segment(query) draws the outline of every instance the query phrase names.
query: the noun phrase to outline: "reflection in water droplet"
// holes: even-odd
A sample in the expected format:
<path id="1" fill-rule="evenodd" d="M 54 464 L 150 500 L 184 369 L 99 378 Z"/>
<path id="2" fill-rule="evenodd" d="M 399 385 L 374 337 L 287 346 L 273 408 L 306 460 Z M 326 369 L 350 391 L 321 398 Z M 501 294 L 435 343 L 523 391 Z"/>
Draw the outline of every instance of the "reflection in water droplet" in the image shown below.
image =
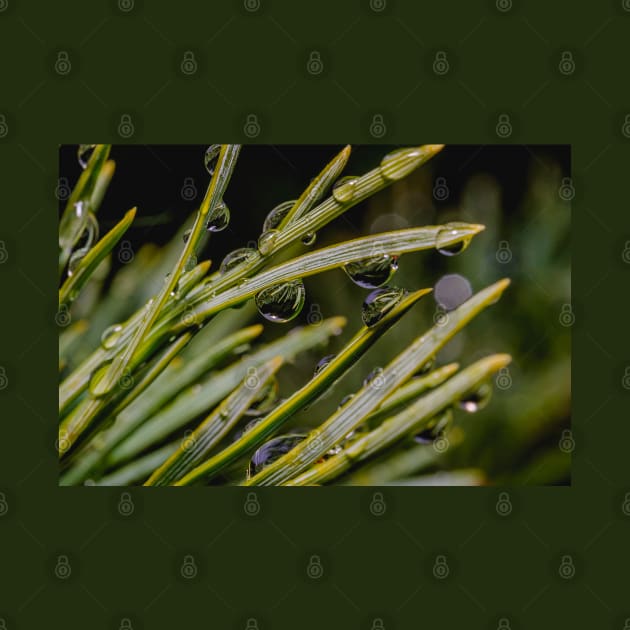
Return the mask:
<path id="1" fill-rule="evenodd" d="M 280 224 L 289 211 L 295 204 L 297 200 L 288 200 L 277 205 L 269 212 L 264 221 L 262 231 L 265 232 L 276 229 Z"/>
<path id="2" fill-rule="evenodd" d="M 394 308 L 407 293 L 405 289 L 387 286 L 376 290 L 372 292 L 368 295 L 363 303 L 362 310 L 362 319 L 365 325 L 369 327 L 376 324 L 390 311 Z"/>
<path id="3" fill-rule="evenodd" d="M 219 273 L 223 274 L 237 266 L 250 260 L 256 257 L 257 252 L 252 248 L 240 248 L 228 253 L 220 264 Z"/>
<path id="4" fill-rule="evenodd" d="M 408 169 L 401 169 L 397 162 L 402 158 L 408 158 L 419 157 L 422 153 L 422 149 L 419 147 L 413 147 L 409 148 L 403 148 L 391 152 L 382 158 L 380 165 L 381 172 L 384 177 L 391 180 L 397 180 L 402 178 L 408 173 Z"/>
<path id="5" fill-rule="evenodd" d="M 96 397 L 103 396 L 106 392 L 100 386 L 106 374 L 111 366 L 112 361 L 107 361 L 99 366 L 92 374 L 90 379 L 89 386 L 89 390 L 92 395 Z"/>
<path id="6" fill-rule="evenodd" d="M 221 148 L 221 144 L 213 144 L 207 148 L 204 158 L 204 164 L 206 169 L 210 175 L 213 175 L 216 165 Z"/>
<path id="7" fill-rule="evenodd" d="M 313 376 L 315 376 L 321 372 L 335 357 L 335 354 L 329 354 L 320 359 L 315 368 Z"/>
<path id="8" fill-rule="evenodd" d="M 83 170 L 86 168 L 90 158 L 97 144 L 80 144 L 78 148 L 77 155 L 79 164 Z"/>
<path id="9" fill-rule="evenodd" d="M 278 230 L 272 229 L 261 234 L 258 240 L 258 250 L 262 255 L 266 255 L 270 253 L 273 248 L 274 244 L 278 237 L 280 233 Z"/>
<path id="10" fill-rule="evenodd" d="M 349 263 L 344 266 L 344 270 L 354 283 L 363 288 L 377 288 L 387 283 L 398 269 L 398 257 L 385 254 Z"/>
<path id="11" fill-rule="evenodd" d="M 255 299 L 258 310 L 269 321 L 282 323 L 290 321 L 300 313 L 304 305 L 305 299 L 305 288 L 301 279 L 288 282 L 284 282 L 262 290 L 257 294 Z"/>
<path id="12" fill-rule="evenodd" d="M 435 247 L 440 254 L 447 256 L 453 256 L 459 254 L 467 248 L 472 237 L 463 237 L 459 236 L 459 240 L 453 240 L 458 238 L 459 229 L 467 224 L 455 222 L 451 222 L 444 225 L 437 233 Z"/>
<path id="13" fill-rule="evenodd" d="M 230 220 L 230 211 L 227 205 L 222 199 L 211 212 L 207 218 L 205 226 L 207 231 L 212 232 L 221 232 L 228 227 Z"/>
<path id="14" fill-rule="evenodd" d="M 436 364 L 436 356 L 432 356 L 424 362 L 415 373 L 416 376 L 422 376 L 428 374 L 432 370 L 433 370 Z"/>
<path id="15" fill-rule="evenodd" d="M 121 336 L 121 332 L 123 328 L 121 324 L 115 324 L 105 329 L 101 336 L 101 346 L 106 350 L 110 349 L 116 345 Z"/>
<path id="16" fill-rule="evenodd" d="M 335 200 L 341 203 L 350 201 L 354 196 L 358 179 L 356 176 L 345 176 L 336 181 L 332 189 L 332 195 Z"/>
<path id="17" fill-rule="evenodd" d="M 382 367 L 376 367 L 370 371 L 363 381 L 364 388 L 374 381 L 375 386 L 382 386 L 384 379 L 383 372 L 384 372 Z"/>
<path id="18" fill-rule="evenodd" d="M 436 418 L 432 418 L 428 425 L 413 437 L 414 441 L 421 444 L 429 444 L 434 442 L 439 438 L 443 436 L 446 429 L 452 421 L 452 411 L 449 409 L 446 413 Z"/>
<path id="19" fill-rule="evenodd" d="M 309 246 L 313 245 L 315 243 L 316 239 L 316 233 L 314 232 L 309 232 L 304 235 L 301 240 L 304 245 Z"/>
<path id="20" fill-rule="evenodd" d="M 458 404 L 461 409 L 469 413 L 473 413 L 485 407 L 488 403 L 492 394 L 492 386 L 488 383 L 482 383 L 478 388 L 462 397 Z"/>
<path id="21" fill-rule="evenodd" d="M 307 434 L 288 434 L 275 437 L 264 444 L 254 453 L 250 461 L 247 472 L 248 479 L 252 477 L 290 451 L 307 437 Z"/>
<path id="22" fill-rule="evenodd" d="M 95 216 L 92 212 L 88 212 L 87 216 L 87 220 L 84 231 L 85 241 L 82 246 L 73 251 L 68 262 L 68 276 L 72 276 L 81 262 L 90 250 L 94 242 L 98 239 L 99 227 Z"/>

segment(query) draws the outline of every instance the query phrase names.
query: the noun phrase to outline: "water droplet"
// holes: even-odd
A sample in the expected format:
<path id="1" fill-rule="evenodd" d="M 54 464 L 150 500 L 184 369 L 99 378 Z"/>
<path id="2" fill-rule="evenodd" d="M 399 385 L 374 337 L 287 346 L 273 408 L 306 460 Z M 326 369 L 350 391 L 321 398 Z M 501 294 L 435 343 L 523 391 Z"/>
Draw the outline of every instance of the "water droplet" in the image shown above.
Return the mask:
<path id="1" fill-rule="evenodd" d="M 349 394 L 344 397 L 343 397 L 338 406 L 338 408 L 340 408 L 344 406 L 353 398 L 354 398 L 354 394 Z"/>
<path id="2" fill-rule="evenodd" d="M 221 144 L 213 144 L 207 148 L 204 158 L 204 164 L 206 169 L 210 175 L 213 175 L 217 162 L 221 148 Z"/>
<path id="3" fill-rule="evenodd" d="M 335 358 L 336 354 L 329 354 L 320 359 L 315 368 L 313 376 L 317 375 Z"/>
<path id="4" fill-rule="evenodd" d="M 407 292 L 401 288 L 389 286 L 374 290 L 368 295 L 363 303 L 362 310 L 362 320 L 367 327 L 372 326 L 379 322 L 384 316 L 397 305 Z"/>
<path id="5" fill-rule="evenodd" d="M 436 364 L 436 358 L 437 357 L 433 356 L 428 359 L 421 366 L 415 373 L 416 376 L 423 376 L 427 374 L 432 370 L 433 370 Z"/>
<path id="6" fill-rule="evenodd" d="M 83 170 L 86 168 L 90 158 L 97 144 L 80 144 L 78 148 L 77 155 L 79 164 Z"/>
<path id="7" fill-rule="evenodd" d="M 377 288 L 387 283 L 398 269 L 398 257 L 385 254 L 350 263 L 344 266 L 344 270 L 354 283 L 363 288 Z"/>
<path id="8" fill-rule="evenodd" d="M 253 402 L 249 409 L 244 414 L 248 416 L 259 416 L 268 413 L 275 404 L 277 400 L 279 391 L 279 384 L 277 378 L 273 377 L 267 385 Z"/>
<path id="9" fill-rule="evenodd" d="M 89 386 L 89 390 L 92 395 L 96 397 L 102 396 L 105 392 L 103 390 L 100 386 L 113 361 L 107 361 L 99 366 L 92 374 L 90 379 Z"/>
<path id="10" fill-rule="evenodd" d="M 376 367 L 370 371 L 363 381 L 363 387 L 367 386 L 374 381 L 377 385 L 384 380 L 383 373 L 383 367 Z"/>
<path id="11" fill-rule="evenodd" d="M 309 232 L 304 235 L 301 240 L 304 245 L 309 246 L 313 245 L 315 243 L 316 239 L 316 233 L 314 232 Z"/>
<path id="12" fill-rule="evenodd" d="M 276 229 L 280 224 L 289 211 L 295 204 L 297 200 L 288 200 L 277 205 L 270 211 L 264 221 L 262 231 L 265 232 Z"/>
<path id="13" fill-rule="evenodd" d="M 290 451 L 307 437 L 307 434 L 288 434 L 275 437 L 264 444 L 254 453 L 250 461 L 247 472 L 248 479 L 252 477 L 263 469 L 271 464 Z"/>
<path id="14" fill-rule="evenodd" d="M 410 158 L 419 157 L 422 153 L 422 149 L 419 147 L 413 147 L 411 148 L 404 148 L 392 151 L 382 158 L 380 165 L 381 172 L 384 177 L 391 180 L 397 180 L 403 178 L 408 172 L 408 168 L 401 168 L 400 160 L 407 158 L 406 162 Z"/>
<path id="15" fill-rule="evenodd" d="M 461 409 L 469 413 L 473 413 L 485 407 L 488 403 L 492 394 L 492 386 L 488 383 L 483 383 L 475 390 L 468 393 L 460 399 L 458 404 Z"/>
<path id="16" fill-rule="evenodd" d="M 183 242 L 186 243 L 188 242 L 192 233 L 192 229 L 188 229 L 184 232 L 183 237 Z"/>
<path id="17" fill-rule="evenodd" d="M 455 222 L 451 222 L 444 225 L 437 233 L 435 247 L 440 254 L 447 256 L 453 256 L 458 254 L 465 250 L 469 244 L 471 239 L 470 237 L 463 238 L 459 237 L 461 240 L 453 240 L 458 238 L 458 228 L 466 224 Z"/>
<path id="18" fill-rule="evenodd" d="M 270 253 L 273 248 L 274 244 L 278 237 L 280 233 L 278 230 L 273 229 L 262 233 L 258 240 L 258 250 L 262 255 L 266 255 Z"/>
<path id="19" fill-rule="evenodd" d="M 230 210 L 224 201 L 220 201 L 210 214 L 206 222 L 206 230 L 212 232 L 220 232 L 226 229 L 230 221 Z"/>
<path id="20" fill-rule="evenodd" d="M 428 426 L 413 436 L 414 441 L 421 444 L 429 444 L 434 442 L 439 438 L 443 436 L 445 430 L 452 421 L 452 411 L 449 409 L 446 413 L 439 417 L 431 420 Z"/>
<path id="21" fill-rule="evenodd" d="M 197 263 L 197 256 L 193 254 L 191 254 L 188 258 L 186 262 L 184 267 L 184 271 L 187 272 L 191 271 L 196 267 Z"/>
<path id="22" fill-rule="evenodd" d="M 114 324 L 104 330 L 101 336 L 101 345 L 103 349 L 108 350 L 114 347 L 117 343 L 120 338 L 123 327 L 119 324 Z"/>
<path id="23" fill-rule="evenodd" d="M 85 240 L 82 246 L 73 251 L 68 262 L 68 276 L 72 276 L 76 270 L 80 263 L 90 250 L 95 240 L 98 239 L 99 228 L 98 223 L 94 214 L 88 211 L 87 220 L 84 232 Z M 82 209 L 83 204 L 81 204 Z"/>
<path id="24" fill-rule="evenodd" d="M 269 321 L 282 323 L 287 322 L 295 318 L 301 311 L 304 305 L 305 299 L 305 288 L 301 279 L 285 282 L 264 289 L 257 294 L 255 299 L 258 310 Z"/>
<path id="25" fill-rule="evenodd" d="M 228 253 L 220 264 L 219 273 L 223 274 L 237 266 L 250 260 L 256 257 L 257 252 L 252 248 L 240 248 Z"/>
<path id="26" fill-rule="evenodd" d="M 261 422 L 263 418 L 256 418 L 249 421 L 243 428 L 236 431 L 233 438 L 233 442 L 237 442 L 242 436 L 253 428 Z"/>
<path id="27" fill-rule="evenodd" d="M 341 203 L 351 201 L 354 195 L 358 178 L 355 176 L 345 176 L 336 181 L 332 189 L 332 195 L 335 200 Z"/>

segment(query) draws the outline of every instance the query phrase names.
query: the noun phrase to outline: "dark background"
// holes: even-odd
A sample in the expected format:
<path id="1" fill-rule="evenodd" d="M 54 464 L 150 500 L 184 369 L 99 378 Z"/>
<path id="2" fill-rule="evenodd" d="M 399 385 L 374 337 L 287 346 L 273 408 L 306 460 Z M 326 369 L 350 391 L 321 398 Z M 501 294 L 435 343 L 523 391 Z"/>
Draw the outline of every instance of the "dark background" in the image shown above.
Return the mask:
<path id="1" fill-rule="evenodd" d="M 507 13 L 486 0 L 425 6 L 399 0 L 374 13 L 365 2 L 302 4 L 273 0 L 251 14 L 234 1 L 199 8 L 192 3 L 136 2 L 129 13 L 113 2 L 29 3 L 9 0 L 0 6 L 1 138 L 2 205 L 0 233 L 7 255 L 0 267 L 3 321 L 0 361 L 6 375 L 0 395 L 3 437 L 0 443 L 0 514 L 1 576 L 0 613 L 8 628 L 38 628 L 54 620 L 68 628 L 119 628 L 125 616 L 135 628 L 208 627 L 244 628 L 248 617 L 256 617 L 260 628 L 372 628 L 374 616 L 382 617 L 385 628 L 454 627 L 497 628 L 503 616 L 512 628 L 598 627 L 622 630 L 630 612 L 627 600 L 630 511 L 623 508 L 630 485 L 628 466 L 628 392 L 622 382 L 630 361 L 627 290 L 629 268 L 622 255 L 630 234 L 625 204 L 630 143 L 623 124 L 630 111 L 630 90 L 623 73 L 630 46 L 630 15 L 623 2 L 512 2 Z M 349 489 L 260 490 L 261 515 L 250 519 L 244 512 L 245 491 L 133 492 L 134 512 L 123 518 L 117 508 L 121 495 L 114 489 L 57 489 L 56 432 L 56 198 L 59 144 L 122 140 L 116 133 L 122 114 L 132 114 L 135 143 L 191 143 L 245 140 L 242 130 L 247 113 L 259 114 L 262 143 L 373 142 L 368 129 L 375 113 L 383 114 L 388 130 L 380 142 L 494 143 L 498 115 L 508 113 L 514 129 L 508 143 L 572 144 L 574 197 L 572 208 L 573 294 L 573 487 L 509 490 L 514 510 L 503 518 L 495 510 L 499 489 L 387 489 L 385 517 L 370 516 L 371 490 Z M 184 583 L 178 571 L 185 554 L 194 553 L 200 568 L 198 580 Z M 185 78 L 178 70 L 184 50 L 196 50 L 200 73 Z M 315 78 L 304 71 L 310 49 L 321 50 L 326 70 Z M 321 555 L 326 577 L 316 582 L 306 579 L 305 567 L 312 554 Z M 431 570 L 437 554 L 447 555 L 451 572 L 448 580 L 434 581 Z M 448 50 L 451 72 L 435 77 L 431 68 L 437 50 Z M 67 555 L 73 569 L 69 581 L 56 578 L 53 569 L 60 555 Z M 71 74 L 57 75 L 53 66 L 60 49 L 70 51 Z M 576 67 L 570 77 L 557 72 L 563 50 L 573 51 Z M 558 570 L 564 555 L 570 555 L 577 571 L 571 579 L 561 579 Z"/>

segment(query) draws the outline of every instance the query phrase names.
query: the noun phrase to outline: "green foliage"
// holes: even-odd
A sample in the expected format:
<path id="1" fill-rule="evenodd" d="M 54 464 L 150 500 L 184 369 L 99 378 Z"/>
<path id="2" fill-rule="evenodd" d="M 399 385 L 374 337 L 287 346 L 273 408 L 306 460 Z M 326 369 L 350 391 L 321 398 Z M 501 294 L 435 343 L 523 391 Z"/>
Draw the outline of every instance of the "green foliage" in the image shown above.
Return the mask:
<path id="1" fill-rule="evenodd" d="M 107 292 L 102 289 L 112 251 L 134 221 L 135 209 L 128 211 L 102 239 L 93 244 L 95 215 L 114 171 L 109 146 L 95 146 L 60 220 L 59 269 L 70 273 L 59 289 L 59 312 L 69 309 L 74 322 L 60 334 L 59 447 L 62 483 L 173 485 L 240 483 L 247 485 L 345 483 L 424 483 L 418 472 L 439 466 L 443 458 L 431 444 L 415 444 L 411 438 L 417 434 L 464 443 L 461 432 L 452 431 L 451 407 L 480 395 L 494 373 L 505 368 L 511 359 L 502 353 L 481 358 L 460 371 L 457 362 L 435 367 L 434 357 L 471 320 L 499 299 L 509 282 L 503 279 L 480 291 L 419 335 L 401 352 L 363 383 L 348 402 L 307 428 L 299 444 L 246 477 L 244 471 L 255 452 L 260 458 L 270 439 L 279 438 L 304 410 L 316 418 L 325 396 L 366 357 L 387 331 L 410 319 L 413 306 L 432 289 L 407 291 L 391 286 L 364 305 L 362 326 L 316 374 L 279 400 L 276 375 L 306 352 L 322 348 L 341 334 L 348 321 L 342 314 L 295 329 L 290 322 L 304 305 L 304 278 L 340 267 L 374 287 L 386 284 L 400 255 L 434 249 L 447 252 L 463 249 L 483 231 L 484 225 L 460 222 L 408 228 L 349 239 L 302 254 L 294 250 L 312 245 L 312 235 L 352 207 L 407 177 L 442 149 L 441 144 L 401 149 L 384 156 L 380 165 L 361 176 L 338 180 L 351 154 L 347 146 L 327 164 L 295 202 L 288 203 L 271 228 L 261 234 L 257 247 L 246 250 L 212 273 L 209 261 L 196 263 L 208 231 L 220 231 L 229 213 L 222 199 L 238 162 L 240 145 L 217 145 L 208 151 L 210 184 L 183 243 L 179 234 L 162 253 L 151 255 L 141 250 L 132 264 L 118 272 Z M 257 342 L 264 326 L 249 324 L 252 302 L 277 326 L 286 326 L 286 334 L 264 344 Z M 113 316 L 120 311 L 116 295 L 146 302 L 119 324 Z M 468 465 L 452 477 L 479 480 L 483 477 Z M 102 333 L 102 341 L 96 348 L 93 339 Z"/>

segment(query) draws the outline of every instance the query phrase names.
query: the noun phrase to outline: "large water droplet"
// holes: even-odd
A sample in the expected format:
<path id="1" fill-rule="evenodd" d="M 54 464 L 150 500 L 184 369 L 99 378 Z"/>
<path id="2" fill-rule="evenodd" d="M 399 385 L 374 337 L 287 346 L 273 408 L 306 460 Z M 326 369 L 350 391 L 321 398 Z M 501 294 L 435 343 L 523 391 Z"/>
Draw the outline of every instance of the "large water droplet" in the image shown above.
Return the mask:
<path id="1" fill-rule="evenodd" d="M 363 288 L 377 288 L 387 283 L 398 269 L 398 257 L 385 254 L 349 263 L 344 266 L 344 270 L 354 283 Z"/>
<path id="2" fill-rule="evenodd" d="M 301 239 L 303 244 L 307 246 L 310 246 L 314 244 L 316 240 L 316 233 L 314 232 L 308 232 Z"/>
<path id="3" fill-rule="evenodd" d="M 221 144 L 213 144 L 207 148 L 204 158 L 204 164 L 206 169 L 210 175 L 213 175 L 217 162 L 221 148 Z"/>
<path id="4" fill-rule="evenodd" d="M 239 248 L 227 254 L 220 265 L 219 273 L 223 274 L 237 266 L 250 260 L 256 257 L 257 252 L 252 248 Z"/>
<path id="5" fill-rule="evenodd" d="M 335 358 L 336 354 L 329 354 L 320 359 L 315 368 L 313 376 L 317 375 Z"/>
<path id="6" fill-rule="evenodd" d="M 101 386 L 103 380 L 106 374 L 111 367 L 112 361 L 107 361 L 99 366 L 92 374 L 90 379 L 89 386 L 89 390 L 92 395 L 96 397 L 100 397 L 106 393 Z"/>
<path id="7" fill-rule="evenodd" d="M 297 200 L 290 200 L 281 203 L 274 207 L 268 214 L 263 223 L 263 233 L 277 228 L 289 211 L 295 204 Z"/>
<path id="8" fill-rule="evenodd" d="M 453 240 L 458 238 L 458 229 L 466 224 L 455 222 L 451 222 L 444 225 L 437 233 L 435 245 L 436 250 L 441 254 L 448 256 L 453 256 L 459 254 L 467 248 L 470 242 L 471 237 L 460 238 L 460 240 Z"/>
<path id="9" fill-rule="evenodd" d="M 230 220 L 230 210 L 222 199 L 212 211 L 206 221 L 206 230 L 212 232 L 221 232 L 228 227 Z"/>
<path id="10" fill-rule="evenodd" d="M 112 348 L 116 345 L 120 338 L 121 332 L 123 328 L 121 324 L 114 324 L 104 330 L 101 336 L 101 345 L 103 349 L 108 350 Z"/>
<path id="11" fill-rule="evenodd" d="M 90 158 L 97 144 L 80 144 L 78 148 L 77 154 L 78 162 L 82 169 L 86 168 Z"/>
<path id="12" fill-rule="evenodd" d="M 278 230 L 272 229 L 261 234 L 258 240 L 258 250 L 262 255 L 266 255 L 270 253 L 280 233 Z"/>
<path id="13" fill-rule="evenodd" d="M 332 195 L 335 200 L 341 203 L 350 201 L 354 196 L 358 179 L 356 176 L 345 176 L 336 181 L 332 189 Z"/>
<path id="14" fill-rule="evenodd" d="M 374 325 L 380 321 L 385 315 L 395 307 L 406 294 L 406 290 L 401 288 L 389 286 L 374 290 L 368 295 L 363 303 L 362 310 L 362 319 L 365 325 L 369 327 Z"/>
<path id="15" fill-rule="evenodd" d="M 483 383 L 476 389 L 468 393 L 460 399 L 458 404 L 461 409 L 469 413 L 473 413 L 485 407 L 488 403 L 492 394 L 492 386 L 488 383 Z"/>
<path id="16" fill-rule="evenodd" d="M 401 168 L 400 164 L 400 160 L 406 158 L 408 159 L 420 156 L 423 150 L 419 147 L 412 147 L 394 150 L 382 158 L 380 165 L 381 172 L 384 177 L 391 180 L 398 180 L 404 177 L 409 172 L 408 168 Z"/>
<path id="17" fill-rule="evenodd" d="M 304 305 L 305 299 L 305 288 L 301 279 L 285 282 L 264 289 L 257 294 L 255 299 L 258 310 L 269 321 L 282 323 L 290 321 L 300 313 Z"/>
<path id="18" fill-rule="evenodd" d="M 248 478 L 252 477 L 290 451 L 307 437 L 307 434 L 288 434 L 275 437 L 264 444 L 254 453 L 250 461 L 247 472 Z"/>

